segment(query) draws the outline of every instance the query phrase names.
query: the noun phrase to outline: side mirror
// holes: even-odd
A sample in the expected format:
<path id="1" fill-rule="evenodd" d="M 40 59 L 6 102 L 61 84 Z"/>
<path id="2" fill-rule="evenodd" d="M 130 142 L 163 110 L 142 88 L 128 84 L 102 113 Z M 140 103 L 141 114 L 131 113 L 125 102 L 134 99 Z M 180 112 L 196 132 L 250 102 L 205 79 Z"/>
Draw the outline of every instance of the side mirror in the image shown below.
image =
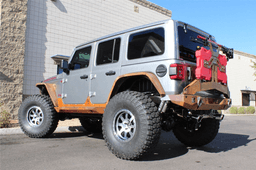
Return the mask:
<path id="1" fill-rule="evenodd" d="M 65 60 L 61 60 L 61 63 L 60 68 L 63 69 L 63 72 L 66 72 L 64 73 L 69 74 L 68 62 Z"/>

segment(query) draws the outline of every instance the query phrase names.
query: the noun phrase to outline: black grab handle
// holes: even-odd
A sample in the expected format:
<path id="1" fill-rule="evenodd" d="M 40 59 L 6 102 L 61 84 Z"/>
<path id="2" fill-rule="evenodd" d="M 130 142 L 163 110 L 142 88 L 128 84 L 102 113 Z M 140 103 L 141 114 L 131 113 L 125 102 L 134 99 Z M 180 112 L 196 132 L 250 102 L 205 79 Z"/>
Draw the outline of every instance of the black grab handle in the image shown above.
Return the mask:
<path id="1" fill-rule="evenodd" d="M 87 79 L 88 77 L 88 75 L 84 75 L 79 77 L 82 79 Z"/>
<path id="2" fill-rule="evenodd" d="M 114 71 L 110 71 L 105 73 L 107 76 L 114 75 L 117 73 Z"/>

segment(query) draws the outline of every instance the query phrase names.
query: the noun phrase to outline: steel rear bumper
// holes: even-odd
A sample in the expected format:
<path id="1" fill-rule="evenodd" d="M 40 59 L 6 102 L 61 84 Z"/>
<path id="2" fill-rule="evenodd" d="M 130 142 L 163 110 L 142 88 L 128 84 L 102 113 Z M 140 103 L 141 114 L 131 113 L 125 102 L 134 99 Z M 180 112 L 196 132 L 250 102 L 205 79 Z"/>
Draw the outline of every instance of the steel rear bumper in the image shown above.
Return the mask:
<path id="1" fill-rule="evenodd" d="M 230 107 L 231 103 L 231 99 L 223 98 L 224 99 L 220 98 L 214 99 L 216 98 L 211 98 L 203 97 L 195 95 L 186 95 L 183 94 L 179 95 L 169 95 L 171 102 L 175 104 L 191 110 L 211 110 L 209 109 L 218 110 L 225 110 Z"/>
<path id="2" fill-rule="evenodd" d="M 229 98 L 230 94 L 227 85 L 223 85 L 219 83 L 213 82 L 202 82 L 199 80 L 194 80 L 194 81 L 185 87 L 182 94 L 174 95 L 168 95 L 168 96 L 172 103 L 183 107 L 188 109 L 195 110 L 211 110 L 209 109 L 218 110 L 225 110 L 229 108 L 231 104 L 231 99 Z M 213 98 L 205 96 L 204 97 L 197 95 L 197 92 L 204 91 L 210 91 L 213 90 L 220 92 L 223 96 L 219 98 Z"/>

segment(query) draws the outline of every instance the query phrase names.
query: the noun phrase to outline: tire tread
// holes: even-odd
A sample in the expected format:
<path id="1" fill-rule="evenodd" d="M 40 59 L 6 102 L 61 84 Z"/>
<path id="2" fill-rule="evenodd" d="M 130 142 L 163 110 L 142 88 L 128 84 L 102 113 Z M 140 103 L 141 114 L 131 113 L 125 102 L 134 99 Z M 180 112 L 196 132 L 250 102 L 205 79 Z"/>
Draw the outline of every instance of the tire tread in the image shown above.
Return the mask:
<path id="1" fill-rule="evenodd" d="M 32 138 L 40 138 L 47 137 L 53 133 L 57 127 L 58 123 L 58 116 L 55 110 L 51 100 L 49 96 L 45 95 L 41 95 L 37 94 L 38 95 L 34 95 L 30 96 L 24 100 L 20 107 L 18 114 L 19 120 L 19 124 L 23 132 L 28 136 Z M 48 116 L 50 121 L 49 121 L 46 129 L 39 133 L 32 133 L 27 129 L 23 123 L 22 116 L 23 118 L 22 113 L 23 115 L 25 111 L 26 113 L 26 106 L 30 104 L 32 102 L 33 102 L 36 101 L 40 103 L 41 107 L 43 106 L 47 112 L 47 113 L 48 114 L 43 116 Z"/>
<path id="2" fill-rule="evenodd" d="M 148 96 L 142 93 L 133 91 L 126 91 L 118 94 L 111 99 L 113 103 L 122 99 L 125 99 L 131 102 L 140 114 L 146 114 L 147 119 L 146 121 L 148 125 L 147 131 L 145 135 L 146 135 L 146 139 L 147 140 L 143 141 L 142 147 L 139 148 L 131 154 L 129 155 L 125 155 L 118 152 L 118 150 L 113 147 L 109 142 L 104 127 L 104 120 L 103 123 L 103 136 L 108 147 L 111 152 L 119 158 L 127 160 L 134 160 L 138 159 L 156 146 L 160 137 L 161 131 L 161 126 L 160 117 L 155 104 Z M 103 113 L 103 121 L 104 119 L 105 113 L 104 115 Z"/>

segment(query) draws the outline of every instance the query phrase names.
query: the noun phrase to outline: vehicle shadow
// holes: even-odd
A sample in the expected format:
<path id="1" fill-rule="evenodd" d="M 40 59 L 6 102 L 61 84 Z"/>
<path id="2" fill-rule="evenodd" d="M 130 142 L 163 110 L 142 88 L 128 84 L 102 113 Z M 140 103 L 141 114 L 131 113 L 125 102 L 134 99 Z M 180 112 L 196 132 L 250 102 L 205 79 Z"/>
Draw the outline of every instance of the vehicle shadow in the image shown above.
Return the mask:
<path id="1" fill-rule="evenodd" d="M 218 133 L 218 134 L 214 140 L 210 143 L 204 146 L 200 147 L 188 147 L 178 141 L 172 132 L 168 132 L 162 131 L 162 133 L 158 144 L 156 148 L 155 148 L 149 153 L 137 161 L 156 161 L 161 160 L 170 159 L 184 155 L 190 151 L 191 150 L 198 150 L 206 152 L 214 153 L 225 152 L 242 146 L 246 146 L 249 143 L 255 140 L 256 140 L 256 138 L 252 139 L 249 139 L 249 135 L 240 134 L 222 133 Z M 91 138 L 99 139 L 103 140 L 103 135 L 100 133 L 92 133 L 85 130 L 79 126 L 75 127 L 70 127 L 68 132 L 55 133 L 48 138 L 50 138 L 54 139 L 63 138 L 70 138 L 81 137 L 85 136 Z"/>
<path id="2" fill-rule="evenodd" d="M 256 140 L 256 138 L 252 139 L 249 139 L 250 136 L 249 135 L 237 134 L 223 133 L 219 133 L 213 141 L 209 144 L 202 147 L 195 148 L 191 148 L 191 149 L 195 149 L 207 152 L 214 153 L 224 152 L 243 146 L 247 146 L 247 144 L 255 140 Z"/>
<path id="3" fill-rule="evenodd" d="M 194 149 L 206 152 L 214 153 L 225 152 L 242 146 L 246 146 L 249 143 L 255 140 L 256 140 L 256 138 L 252 139 L 249 139 L 249 135 L 236 134 L 224 133 L 219 133 L 214 140 L 210 143 L 202 147 L 188 147 L 179 142 L 175 137 L 172 132 L 162 132 L 162 134 L 159 142 L 156 148 L 150 153 L 138 161 L 153 161 L 169 159 L 177 157 L 184 155 L 190 151 L 188 150 L 194 150 Z"/>
<path id="4" fill-rule="evenodd" d="M 103 141 L 103 137 L 102 133 L 93 133 L 89 132 L 82 128 L 84 127 L 81 126 L 71 126 L 69 127 L 67 132 L 56 132 L 52 134 L 49 138 L 53 138 L 51 139 L 58 138 L 72 138 L 86 136 L 92 138 L 98 139 L 102 139 Z"/>

